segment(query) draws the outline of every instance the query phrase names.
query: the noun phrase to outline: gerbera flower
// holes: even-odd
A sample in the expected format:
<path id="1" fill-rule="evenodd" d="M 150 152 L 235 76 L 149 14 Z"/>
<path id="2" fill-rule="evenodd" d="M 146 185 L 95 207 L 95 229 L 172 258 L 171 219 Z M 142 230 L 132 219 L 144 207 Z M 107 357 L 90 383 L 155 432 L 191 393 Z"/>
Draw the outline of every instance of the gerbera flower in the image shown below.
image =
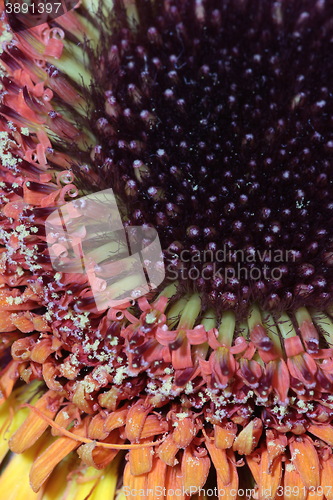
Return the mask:
<path id="1" fill-rule="evenodd" d="M 72 10 L 39 25 L 25 15 L 2 12 L 1 167 L 1 278 L 0 298 L 1 364 L 0 456 L 3 461 L 0 486 L 7 499 L 191 498 L 252 496 L 257 499 L 332 497 L 333 457 L 333 302 L 332 241 L 333 184 L 332 60 L 333 8 L 330 1 L 234 0 L 151 0 L 82 2 Z M 45 220 L 67 202 L 107 189 L 113 189 L 125 226 L 155 227 L 162 243 L 167 277 L 158 291 L 120 305 L 98 309 L 86 274 L 55 271 L 46 242 Z M 98 265 L 104 260 L 99 253 L 92 255 Z"/>

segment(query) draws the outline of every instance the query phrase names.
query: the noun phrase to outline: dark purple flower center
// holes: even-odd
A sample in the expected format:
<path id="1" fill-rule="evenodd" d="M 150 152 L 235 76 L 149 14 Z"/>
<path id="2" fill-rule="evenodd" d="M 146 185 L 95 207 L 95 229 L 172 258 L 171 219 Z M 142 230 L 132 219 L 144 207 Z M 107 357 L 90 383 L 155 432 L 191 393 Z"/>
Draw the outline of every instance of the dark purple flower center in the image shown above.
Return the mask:
<path id="1" fill-rule="evenodd" d="M 126 205 L 128 223 L 135 225 L 148 223 L 156 227 L 165 250 L 168 278 L 177 277 L 190 288 L 202 290 L 206 299 L 222 308 L 242 308 L 251 300 L 257 300 L 265 308 L 288 308 L 306 304 L 322 306 L 330 301 L 333 290 L 332 218 L 333 212 L 333 96 L 331 90 L 333 79 L 333 5 L 323 1 L 288 2 L 265 0 L 207 0 L 137 1 L 139 21 L 134 29 L 118 2 L 113 20 L 103 36 L 103 46 L 95 70 L 94 110 L 91 117 L 91 127 L 101 143 L 93 151 L 94 169 L 100 171 L 101 187 L 112 187 Z"/>

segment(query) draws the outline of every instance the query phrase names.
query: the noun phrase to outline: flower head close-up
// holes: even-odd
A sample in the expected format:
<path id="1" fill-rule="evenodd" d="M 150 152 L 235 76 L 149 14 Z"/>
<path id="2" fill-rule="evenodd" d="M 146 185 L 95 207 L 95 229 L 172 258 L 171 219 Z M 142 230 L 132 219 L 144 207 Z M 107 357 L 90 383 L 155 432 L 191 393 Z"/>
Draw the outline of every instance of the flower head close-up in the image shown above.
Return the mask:
<path id="1" fill-rule="evenodd" d="M 0 1 L 0 452 L 0 500 L 184 500 L 191 499 L 242 500 L 333 500 L 333 3 L 329 0 L 92 0 L 48 2 Z"/>

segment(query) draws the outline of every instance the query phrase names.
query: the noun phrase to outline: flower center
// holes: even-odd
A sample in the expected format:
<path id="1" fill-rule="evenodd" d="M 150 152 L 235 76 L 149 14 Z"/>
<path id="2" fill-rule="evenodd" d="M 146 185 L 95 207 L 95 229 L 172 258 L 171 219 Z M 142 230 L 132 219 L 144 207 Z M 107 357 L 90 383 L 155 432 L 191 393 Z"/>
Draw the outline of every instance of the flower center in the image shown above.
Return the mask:
<path id="1" fill-rule="evenodd" d="M 103 172 L 102 187 L 111 186 L 126 204 L 128 224 L 148 223 L 156 226 L 165 251 L 168 278 L 176 277 L 202 292 L 208 300 L 224 308 L 243 307 L 252 299 L 269 308 L 288 308 L 311 303 L 324 304 L 332 298 L 332 249 L 333 175 L 331 163 L 333 156 L 332 96 L 327 86 L 333 75 L 330 32 L 317 8 L 309 15 L 298 6 L 256 2 L 245 3 L 180 1 L 149 3 L 138 9 L 139 22 L 134 29 L 125 15 L 116 9 L 112 32 L 105 41 L 96 74 L 94 102 L 100 103 L 93 112 L 92 127 L 100 143 L 93 152 L 95 168 Z M 320 38 L 315 27 L 321 23 Z M 288 23 L 288 10 L 294 10 Z"/>

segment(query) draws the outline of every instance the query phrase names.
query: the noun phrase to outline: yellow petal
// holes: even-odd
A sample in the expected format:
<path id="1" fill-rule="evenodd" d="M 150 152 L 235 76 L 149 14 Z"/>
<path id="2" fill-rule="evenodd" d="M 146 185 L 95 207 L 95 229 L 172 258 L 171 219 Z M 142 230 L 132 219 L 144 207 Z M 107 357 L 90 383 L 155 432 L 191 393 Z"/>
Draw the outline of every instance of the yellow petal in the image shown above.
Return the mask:
<path id="1" fill-rule="evenodd" d="M 127 500 L 128 498 L 129 497 L 125 494 L 124 489 L 124 487 L 121 488 L 121 489 L 117 491 L 117 496 L 116 494 L 115 500 Z"/>
<path id="2" fill-rule="evenodd" d="M 77 468 L 77 460 L 74 453 L 61 462 L 56 468 L 47 483 L 46 483 L 42 500 L 88 500 L 114 499 L 116 484 L 118 477 L 117 471 L 119 464 L 118 460 L 115 461 L 102 471 L 97 471 L 94 467 L 89 467 L 85 469 L 80 468 L 79 472 L 75 474 L 68 472 Z"/>
<path id="3" fill-rule="evenodd" d="M 29 412 L 28 408 L 22 408 L 21 404 L 37 395 L 36 392 L 41 385 L 39 381 L 35 381 L 29 386 L 24 386 L 14 391 L 5 401 L 0 407 L 0 462 L 1 462 L 9 450 L 9 439 L 13 434 L 25 421 Z"/>
<path id="4" fill-rule="evenodd" d="M 40 500 L 43 496 L 43 492 L 37 493 L 32 490 L 29 483 L 29 470 L 38 450 L 36 445 L 23 454 L 13 455 L 0 476 L 0 485 L 1 495 L 7 500 Z"/>
<path id="5" fill-rule="evenodd" d="M 81 474 L 72 474 L 69 472 L 77 467 L 77 459 L 74 454 L 72 454 L 65 458 L 55 469 L 43 489 L 44 489 L 43 500 L 85 500 L 91 493 L 96 485 L 96 483 L 102 473 L 90 467 Z"/>
<path id="6" fill-rule="evenodd" d="M 108 467 L 104 469 L 101 478 L 97 482 L 97 484 L 92 494 L 89 498 L 89 500 L 102 500 L 113 499 L 115 495 L 116 488 L 118 477 L 118 460 L 114 460 Z M 67 500 L 71 500 L 70 498 Z"/>

